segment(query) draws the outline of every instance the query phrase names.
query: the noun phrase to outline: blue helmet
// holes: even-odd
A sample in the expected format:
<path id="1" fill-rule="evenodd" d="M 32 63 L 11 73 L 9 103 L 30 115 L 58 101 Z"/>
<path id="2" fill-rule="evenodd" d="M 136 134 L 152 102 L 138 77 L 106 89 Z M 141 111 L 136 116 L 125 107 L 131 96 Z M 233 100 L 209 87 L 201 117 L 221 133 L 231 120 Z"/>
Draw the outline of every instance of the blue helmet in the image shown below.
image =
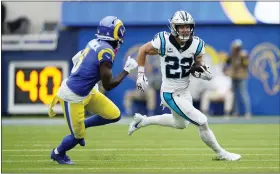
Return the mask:
<path id="1" fill-rule="evenodd" d="M 96 36 L 101 40 L 112 41 L 118 41 L 121 43 L 122 43 L 124 38 L 125 32 L 125 28 L 122 21 L 116 17 L 114 16 L 107 16 L 100 21 L 98 26 L 97 28 L 97 32 Z"/>

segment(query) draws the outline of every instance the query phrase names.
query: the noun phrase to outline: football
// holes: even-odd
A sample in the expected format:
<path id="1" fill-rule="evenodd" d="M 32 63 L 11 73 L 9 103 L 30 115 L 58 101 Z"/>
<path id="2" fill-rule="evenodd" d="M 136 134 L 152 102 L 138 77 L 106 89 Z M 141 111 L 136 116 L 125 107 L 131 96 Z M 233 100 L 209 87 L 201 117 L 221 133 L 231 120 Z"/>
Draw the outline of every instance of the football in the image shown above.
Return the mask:
<path id="1" fill-rule="evenodd" d="M 190 71 L 193 75 L 194 72 L 203 72 L 203 68 L 202 70 L 201 66 L 205 69 L 206 69 L 206 65 L 203 63 L 199 62 L 195 62 L 192 66 L 190 70 Z"/>

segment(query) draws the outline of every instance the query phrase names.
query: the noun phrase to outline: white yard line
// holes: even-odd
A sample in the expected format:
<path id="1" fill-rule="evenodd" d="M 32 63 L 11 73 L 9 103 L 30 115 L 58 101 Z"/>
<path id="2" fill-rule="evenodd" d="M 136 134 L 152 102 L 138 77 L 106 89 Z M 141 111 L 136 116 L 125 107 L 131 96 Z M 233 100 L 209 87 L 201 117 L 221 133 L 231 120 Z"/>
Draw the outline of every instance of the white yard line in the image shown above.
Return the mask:
<path id="1" fill-rule="evenodd" d="M 115 156 L 215 156 L 215 154 L 213 153 L 205 154 L 199 153 L 201 154 L 187 154 L 189 153 L 181 154 L 171 154 L 173 153 L 167 154 L 155 154 L 147 153 L 149 154 L 144 154 L 140 153 L 142 154 L 118 154 Z M 9 154 L 8 157 L 47 157 L 51 154 L 19 154 L 21 155 L 15 154 Z M 279 156 L 279 154 L 273 153 L 255 154 L 250 154 L 246 153 L 248 154 L 242 154 L 240 155 L 251 156 Z M 71 157 L 74 157 L 85 156 L 84 154 L 72 154 Z M 109 153 L 102 153 L 102 155 L 112 155 Z M 3 156 L 5 157 L 6 156 L 4 154 L 2 157 L 3 160 Z"/>
<path id="2" fill-rule="evenodd" d="M 118 159 L 106 160 L 101 159 L 99 160 L 94 160 L 90 159 L 88 160 L 73 160 L 73 162 L 85 162 L 89 163 L 96 162 L 111 162 L 115 163 L 122 162 L 186 162 L 184 161 L 193 162 L 201 162 L 206 160 L 195 160 L 197 159 L 192 160 L 188 159 L 184 160 L 149 160 L 145 159 L 133 160 L 116 160 Z M 51 160 L 3 160 L 2 163 L 42 163 L 51 162 Z M 280 160 L 278 159 L 260 160 L 248 160 L 244 159 L 244 160 L 241 159 L 242 162 L 261 162 L 259 161 L 266 162 L 279 162 Z"/>
<path id="3" fill-rule="evenodd" d="M 118 167 L 116 168 L 112 167 L 108 168 L 104 167 L 100 168 L 82 168 L 76 167 L 78 168 L 70 167 L 72 168 L 67 167 L 57 168 L 51 167 L 53 168 L 5 168 L 4 170 L 13 171 L 32 171 L 37 170 L 35 171 L 50 170 L 91 170 L 190 170 L 194 169 L 201 170 L 211 170 L 215 169 L 222 170 L 227 170 L 231 168 L 227 167 L 203 167 L 199 166 L 199 167 L 176 167 L 138 167 L 124 167 L 122 168 Z M 238 167 L 239 171 L 241 169 L 279 169 L 279 167 L 255 167 L 251 166 L 253 167 Z M 3 171 L 3 167 L 2 170 Z"/>
<path id="4" fill-rule="evenodd" d="M 87 152 L 94 151 L 184 151 L 182 150 L 189 151 L 196 151 L 207 150 L 211 150 L 208 148 L 99 148 L 97 149 L 76 149 L 73 151 L 83 151 Z M 2 147 L 2 152 L 24 152 L 42 152 L 51 151 L 48 149 L 3 149 Z M 279 150 L 279 147 L 263 148 L 253 148 L 247 147 L 249 148 L 227 148 L 227 150 L 235 150 L 250 151 L 255 150 L 260 151 L 258 150 L 266 151 L 275 150 Z"/>
<path id="5" fill-rule="evenodd" d="M 30 145 L 30 143 L 24 143 L 11 145 L 14 147 L 24 147 L 28 146 L 37 147 L 50 147 L 55 146 L 53 145 L 58 143 L 57 142 L 53 144 L 35 144 Z M 253 144 L 246 144 L 248 145 L 246 146 L 242 146 L 245 148 L 249 148 L 249 145 L 251 146 L 250 147 L 254 146 L 258 146 L 259 148 L 263 148 L 278 147 L 280 146 L 280 144 L 270 144 L 269 146 L 266 144 L 258 144 L 258 145 L 251 143 Z M 119 147 L 124 147 L 125 144 L 123 142 L 119 143 L 121 142 L 116 143 L 114 142 L 110 142 L 113 143 L 115 147 L 121 146 Z M 224 144 L 225 148 L 227 146 L 233 145 L 231 144 Z M 184 143 L 183 141 L 182 143 Z M 10 145 L 9 147 L 11 147 Z"/>

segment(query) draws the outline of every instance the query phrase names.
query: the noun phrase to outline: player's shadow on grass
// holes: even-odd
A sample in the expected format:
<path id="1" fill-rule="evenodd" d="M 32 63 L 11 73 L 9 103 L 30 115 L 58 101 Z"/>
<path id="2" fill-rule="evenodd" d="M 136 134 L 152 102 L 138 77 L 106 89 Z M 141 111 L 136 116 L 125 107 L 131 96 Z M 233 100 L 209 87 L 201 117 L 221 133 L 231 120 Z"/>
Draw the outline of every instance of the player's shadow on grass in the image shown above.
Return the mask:
<path id="1" fill-rule="evenodd" d="M 235 162 L 233 161 L 229 161 L 218 159 L 217 157 L 213 157 L 212 160 L 213 161 L 218 161 L 231 162 Z M 241 161 L 239 160 L 241 159 L 237 160 L 237 161 Z"/>

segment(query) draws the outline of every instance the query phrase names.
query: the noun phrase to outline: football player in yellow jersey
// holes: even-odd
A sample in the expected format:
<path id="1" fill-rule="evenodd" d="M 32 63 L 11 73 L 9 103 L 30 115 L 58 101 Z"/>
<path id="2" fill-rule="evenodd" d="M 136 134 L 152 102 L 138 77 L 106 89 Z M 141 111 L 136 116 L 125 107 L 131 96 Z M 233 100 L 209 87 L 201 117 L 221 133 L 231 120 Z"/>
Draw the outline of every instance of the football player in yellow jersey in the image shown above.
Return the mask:
<path id="1" fill-rule="evenodd" d="M 68 124 L 71 133 L 64 138 L 59 146 L 52 150 L 51 154 L 51 158 L 61 164 L 74 164 L 66 154 L 66 152 L 73 148 L 78 144 L 85 147 L 85 129 L 89 127 L 97 126 L 112 123 L 120 120 L 121 115 L 117 106 L 109 99 L 93 87 L 101 80 L 105 90 L 110 90 L 119 85 L 124 78 L 134 69 L 138 66 L 137 62 L 133 59 L 129 57 L 122 72 L 114 78 L 112 76 L 112 68 L 117 50 L 120 46 L 122 44 L 125 32 L 125 28 L 122 21 L 116 17 L 112 16 L 107 16 L 100 21 L 97 30 L 97 38 L 90 41 L 85 48 L 74 56 L 73 61 L 75 63 L 73 68 L 69 77 L 63 81 L 57 95 L 53 100 L 50 107 L 49 116 L 53 117 L 55 114 L 52 108 L 59 101 L 63 109 L 65 118 Z M 85 111 L 98 114 L 85 119 Z"/>

